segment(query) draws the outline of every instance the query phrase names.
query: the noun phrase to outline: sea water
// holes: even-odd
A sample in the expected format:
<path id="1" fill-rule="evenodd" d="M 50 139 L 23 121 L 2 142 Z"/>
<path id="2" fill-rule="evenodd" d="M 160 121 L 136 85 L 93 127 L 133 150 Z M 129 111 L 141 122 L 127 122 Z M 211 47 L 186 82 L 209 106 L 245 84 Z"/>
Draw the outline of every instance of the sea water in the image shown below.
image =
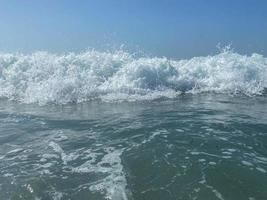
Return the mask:
<path id="1" fill-rule="evenodd" d="M 262 200 L 267 199 L 267 58 L 258 54 L 246 56 L 230 51 L 224 51 L 216 55 L 185 60 L 136 56 L 122 51 L 110 52 L 87 51 L 79 54 L 69 53 L 60 55 L 41 52 L 27 55 L 17 54 L 0 54 L 0 199 L 52 200 L 69 199 L 81 200 L 88 199 L 143 200 L 165 200 L 169 199 L 192 200 Z"/>

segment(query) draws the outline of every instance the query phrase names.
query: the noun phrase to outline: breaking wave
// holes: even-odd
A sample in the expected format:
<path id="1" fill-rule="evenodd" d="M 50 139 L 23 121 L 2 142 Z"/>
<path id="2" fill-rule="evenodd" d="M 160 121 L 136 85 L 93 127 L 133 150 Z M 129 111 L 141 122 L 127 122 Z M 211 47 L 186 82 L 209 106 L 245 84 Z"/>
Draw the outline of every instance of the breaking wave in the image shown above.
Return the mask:
<path id="1" fill-rule="evenodd" d="M 5 98 L 18 101 L 25 103 L 37 103 L 41 104 L 54 103 L 62 104 L 73 102 L 81 102 L 96 99 L 100 99 L 106 101 L 113 101 L 128 100 L 128 101 L 157 99 L 162 97 L 173 98 L 182 93 L 194 93 L 209 92 L 233 94 L 242 94 L 250 96 L 263 94 L 267 87 L 267 58 L 258 54 L 252 54 L 251 56 L 241 55 L 230 50 L 223 51 L 213 56 L 197 57 L 185 60 L 174 60 L 165 58 L 153 57 L 139 57 L 123 51 L 109 52 L 102 52 L 92 50 L 81 53 L 71 53 L 58 55 L 45 52 L 37 52 L 29 55 L 17 54 L 0 54 L 0 98 Z"/>

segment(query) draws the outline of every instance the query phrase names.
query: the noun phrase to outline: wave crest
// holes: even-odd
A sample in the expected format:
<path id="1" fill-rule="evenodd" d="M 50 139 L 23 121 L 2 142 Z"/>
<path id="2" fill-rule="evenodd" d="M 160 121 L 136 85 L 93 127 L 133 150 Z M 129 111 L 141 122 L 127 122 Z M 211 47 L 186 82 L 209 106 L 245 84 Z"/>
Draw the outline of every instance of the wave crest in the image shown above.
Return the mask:
<path id="1" fill-rule="evenodd" d="M 72 102 L 81 102 L 96 99 L 109 100 L 148 100 L 163 97 L 173 98 L 182 93 L 191 93 L 210 92 L 252 95 L 261 95 L 267 87 L 267 59 L 261 55 L 257 54 L 252 54 L 251 56 L 241 55 L 228 50 L 213 56 L 201 57 L 196 57 L 186 60 L 173 60 L 165 58 L 152 57 L 138 57 L 123 51 L 118 51 L 113 53 L 107 52 L 99 52 L 93 50 L 77 54 L 73 53 L 58 55 L 45 52 L 39 52 L 28 55 L 18 54 L 0 54 L 0 97 L 20 101 L 26 103 L 37 103 L 41 104 L 52 103 L 57 103 L 62 104 Z"/>

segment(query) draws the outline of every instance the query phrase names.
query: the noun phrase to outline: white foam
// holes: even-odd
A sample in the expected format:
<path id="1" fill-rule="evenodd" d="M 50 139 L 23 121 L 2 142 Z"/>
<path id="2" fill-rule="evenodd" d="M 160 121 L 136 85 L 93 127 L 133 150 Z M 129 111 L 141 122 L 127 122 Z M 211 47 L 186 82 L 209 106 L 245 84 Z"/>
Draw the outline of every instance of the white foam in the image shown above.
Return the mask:
<path id="1" fill-rule="evenodd" d="M 263 173 L 266 173 L 266 170 L 260 167 L 256 167 L 257 170 Z"/>
<path id="2" fill-rule="evenodd" d="M 208 92 L 229 93 L 233 94 L 242 93 L 249 96 L 261 94 L 267 86 L 267 59 L 261 55 L 257 54 L 252 54 L 251 56 L 241 55 L 228 50 L 213 56 L 197 57 L 186 60 L 173 60 L 165 58 L 149 57 L 137 57 L 122 51 L 118 51 L 113 53 L 107 52 L 88 51 L 77 54 L 71 53 L 58 55 L 45 52 L 39 52 L 27 55 L 19 54 L 0 54 L 0 97 L 21 101 L 27 103 L 35 103 L 44 104 L 52 102 L 62 104 L 72 102 L 80 102 L 96 99 L 101 99 L 105 101 L 114 101 L 127 100 L 131 101 L 156 99 L 161 97 L 174 98 L 182 92 L 193 93 Z"/>
<path id="3" fill-rule="evenodd" d="M 230 156 L 222 156 L 222 158 L 227 159 L 233 158 Z"/>
<path id="4" fill-rule="evenodd" d="M 209 162 L 209 165 L 214 165 L 212 166 L 216 165 L 216 162 Z"/>
<path id="5" fill-rule="evenodd" d="M 35 192 L 34 191 L 31 185 L 30 184 L 26 184 L 25 186 L 27 190 L 31 193 Z"/>
<path id="6" fill-rule="evenodd" d="M 63 193 L 57 191 L 53 193 L 53 200 L 61 200 L 63 197 Z"/>
<path id="7" fill-rule="evenodd" d="M 258 160 L 256 161 L 267 164 L 267 158 L 266 157 L 256 156 L 254 157 Z"/>
<path id="8" fill-rule="evenodd" d="M 4 177 L 10 177 L 14 176 L 14 175 L 10 173 L 7 173 L 2 176 Z"/>
<path id="9" fill-rule="evenodd" d="M 96 153 L 89 151 L 92 159 L 87 161 L 81 165 L 72 169 L 72 172 L 77 173 L 102 173 L 107 175 L 104 178 L 99 180 L 90 186 L 89 189 L 94 192 L 99 192 L 105 195 L 105 199 L 123 200 L 127 200 L 126 189 L 127 182 L 123 171 L 123 167 L 121 163 L 121 159 L 120 157 L 124 149 L 117 150 L 113 148 L 109 147 L 110 148 L 105 148 L 105 155 L 100 159 L 102 160 L 97 161 L 97 158 L 103 154 Z"/>
<path id="10" fill-rule="evenodd" d="M 181 129 L 174 129 L 178 132 L 185 132 L 185 130 Z"/>
<path id="11" fill-rule="evenodd" d="M 222 154 L 231 155 L 232 155 L 232 152 L 224 151 L 223 150 Z"/>
<path id="12" fill-rule="evenodd" d="M 193 155 L 199 155 L 201 153 L 199 152 L 190 152 L 192 156 Z"/>
<path id="13" fill-rule="evenodd" d="M 254 166 L 253 165 L 253 164 L 247 161 L 241 161 L 243 165 L 250 167 Z"/>
<path id="14" fill-rule="evenodd" d="M 50 148 L 51 146 L 55 152 L 59 154 L 64 164 L 67 164 L 67 162 L 74 160 L 79 156 L 73 153 L 67 154 L 66 154 L 62 148 L 61 149 L 60 145 L 53 141 L 52 140 L 49 144 Z"/>
<path id="15" fill-rule="evenodd" d="M 6 153 L 9 154 L 16 154 L 21 152 L 25 149 L 19 148 L 12 150 Z"/>
<path id="16" fill-rule="evenodd" d="M 151 142 L 156 136 L 160 135 L 164 135 L 168 134 L 168 131 L 165 129 L 161 129 L 163 130 L 156 130 L 156 131 L 151 134 L 153 135 L 151 135 L 146 139 L 143 140 L 141 144 L 143 144 Z"/>
<path id="17" fill-rule="evenodd" d="M 55 159 L 59 158 L 59 156 L 55 154 L 44 154 L 41 156 L 45 159 L 50 159 L 57 158 Z"/>
<path id="18" fill-rule="evenodd" d="M 228 149 L 229 152 L 236 152 L 238 150 L 234 149 Z"/>
<path id="19" fill-rule="evenodd" d="M 202 174 L 202 180 L 199 181 L 200 184 L 202 184 L 207 188 L 211 190 L 216 197 L 216 198 L 220 200 L 224 200 L 223 196 L 222 195 L 216 188 L 211 185 L 208 184 L 206 179 L 206 175 L 204 174 Z"/>

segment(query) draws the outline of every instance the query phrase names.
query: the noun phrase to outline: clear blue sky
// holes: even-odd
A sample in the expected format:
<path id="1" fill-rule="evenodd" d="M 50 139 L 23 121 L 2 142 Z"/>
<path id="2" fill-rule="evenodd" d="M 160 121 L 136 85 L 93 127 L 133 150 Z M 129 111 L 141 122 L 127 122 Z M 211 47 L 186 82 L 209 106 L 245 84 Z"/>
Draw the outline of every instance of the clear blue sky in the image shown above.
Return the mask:
<path id="1" fill-rule="evenodd" d="M 248 54 L 256 52 L 267 56 L 267 0 L 10 0 L 9 0 L 0 0 L 0 52 L 30 52 L 38 50 L 44 50 L 54 52 L 81 51 L 89 47 L 99 49 L 118 47 L 123 44 L 129 49 L 136 50 L 141 50 L 151 55 L 183 58 L 187 57 L 211 54 L 215 52 L 217 43 L 226 44 L 231 44 L 237 52 Z"/>

